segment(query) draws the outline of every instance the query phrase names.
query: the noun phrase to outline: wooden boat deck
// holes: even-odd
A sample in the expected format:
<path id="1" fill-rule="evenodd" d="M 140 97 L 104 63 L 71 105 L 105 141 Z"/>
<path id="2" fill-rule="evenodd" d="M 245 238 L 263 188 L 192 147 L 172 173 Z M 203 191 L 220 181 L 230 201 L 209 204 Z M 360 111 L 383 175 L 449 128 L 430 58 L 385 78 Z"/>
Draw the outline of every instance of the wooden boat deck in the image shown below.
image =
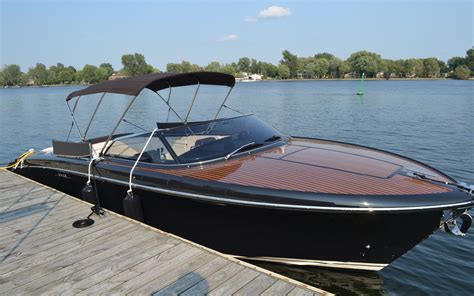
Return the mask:
<path id="1" fill-rule="evenodd" d="M 102 218 L 94 216 L 95 224 L 87 228 L 77 229 L 72 227 L 72 222 L 86 217 L 90 212 L 90 204 L 15 174 L 0 170 L 0 294 L 11 295 L 25 294 L 62 293 L 83 295 L 87 294 L 108 293 L 122 294 L 185 295 L 320 295 L 329 293 L 219 253 L 186 240 L 108 211 L 106 216 Z"/>

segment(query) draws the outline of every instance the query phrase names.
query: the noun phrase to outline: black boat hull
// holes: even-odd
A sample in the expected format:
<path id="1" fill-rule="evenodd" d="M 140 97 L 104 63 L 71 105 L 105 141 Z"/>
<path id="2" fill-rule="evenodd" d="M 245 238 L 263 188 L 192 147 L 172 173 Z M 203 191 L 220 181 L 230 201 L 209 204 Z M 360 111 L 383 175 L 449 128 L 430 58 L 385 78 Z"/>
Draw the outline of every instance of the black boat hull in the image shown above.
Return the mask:
<path id="1" fill-rule="evenodd" d="M 438 229 L 442 213 L 439 209 L 430 211 L 398 213 L 384 212 L 338 213 L 275 209 L 203 202 L 171 195 L 166 195 L 145 190 L 135 189 L 134 194 L 140 197 L 145 223 L 224 253 L 243 258 L 301 265 L 307 265 L 370 270 L 379 270 L 401 256 Z M 86 179 L 83 175 L 32 166 L 16 171 L 25 176 L 69 194 L 80 198 Z M 123 184 L 112 183 L 97 177 L 97 185 L 101 206 L 123 215 L 123 201 L 128 188 Z"/>

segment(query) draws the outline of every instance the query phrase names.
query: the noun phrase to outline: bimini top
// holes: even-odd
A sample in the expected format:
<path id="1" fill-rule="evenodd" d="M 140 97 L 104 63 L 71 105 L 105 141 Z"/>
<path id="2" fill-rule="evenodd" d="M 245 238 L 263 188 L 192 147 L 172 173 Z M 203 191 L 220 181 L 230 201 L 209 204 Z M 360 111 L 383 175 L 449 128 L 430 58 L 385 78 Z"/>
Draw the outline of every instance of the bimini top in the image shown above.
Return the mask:
<path id="1" fill-rule="evenodd" d="M 147 88 L 155 92 L 170 87 L 175 87 L 199 84 L 215 85 L 219 85 L 231 87 L 235 86 L 235 79 L 232 75 L 215 72 L 191 72 L 189 73 L 156 73 L 139 76 L 107 81 L 70 93 L 67 97 L 66 101 L 68 101 L 75 97 L 98 93 L 115 93 L 136 96 L 145 88 Z"/>

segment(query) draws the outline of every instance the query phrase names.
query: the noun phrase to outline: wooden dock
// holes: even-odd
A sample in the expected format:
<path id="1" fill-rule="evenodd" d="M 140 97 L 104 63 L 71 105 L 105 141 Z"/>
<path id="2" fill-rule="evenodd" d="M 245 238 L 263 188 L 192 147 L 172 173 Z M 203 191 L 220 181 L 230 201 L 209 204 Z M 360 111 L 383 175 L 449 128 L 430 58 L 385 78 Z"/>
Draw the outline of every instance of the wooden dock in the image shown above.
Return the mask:
<path id="1" fill-rule="evenodd" d="M 72 222 L 85 217 L 89 214 L 91 205 L 73 197 L 12 173 L 0 170 L 0 294 L 10 295 L 27 294 L 76 294 L 80 295 L 104 293 L 112 294 L 197 295 L 328 295 L 329 293 L 225 255 L 109 211 L 103 219 L 94 215 L 95 224 L 87 228 L 77 229 L 72 227 Z"/>

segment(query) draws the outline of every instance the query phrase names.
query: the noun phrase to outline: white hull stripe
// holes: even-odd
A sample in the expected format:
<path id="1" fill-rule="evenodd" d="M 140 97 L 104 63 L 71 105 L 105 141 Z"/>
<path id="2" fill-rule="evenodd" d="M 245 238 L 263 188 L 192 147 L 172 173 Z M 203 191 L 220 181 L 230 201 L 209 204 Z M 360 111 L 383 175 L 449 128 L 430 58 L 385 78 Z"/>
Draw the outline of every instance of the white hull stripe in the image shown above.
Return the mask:
<path id="1" fill-rule="evenodd" d="M 361 270 L 378 271 L 389 265 L 388 264 L 374 263 L 352 262 L 327 261 L 321 260 L 292 259 L 290 258 L 266 257 L 254 257 L 236 256 L 232 256 L 240 259 L 244 259 L 258 261 L 272 262 L 285 264 L 289 265 L 308 266 L 313 266 L 333 268 L 352 269 Z"/>
<path id="2" fill-rule="evenodd" d="M 132 184 L 133 188 L 143 189 L 149 191 L 197 200 L 209 202 L 209 201 L 227 204 L 273 208 L 298 210 L 311 211 L 327 211 L 350 212 L 377 212 L 400 211 L 426 210 L 435 209 L 443 209 L 460 207 L 473 205 L 472 201 L 449 204 L 425 206 L 405 207 L 379 207 L 375 208 L 341 207 L 311 206 L 306 205 L 280 204 L 232 199 L 194 193 L 184 192 L 137 184 Z M 86 177 L 87 177 L 87 174 L 80 172 L 43 166 L 31 166 L 31 168 L 42 168 L 54 170 L 60 172 L 65 172 Z M 95 176 L 96 179 L 118 184 L 128 187 L 128 182 L 113 179 L 99 176 Z"/>

